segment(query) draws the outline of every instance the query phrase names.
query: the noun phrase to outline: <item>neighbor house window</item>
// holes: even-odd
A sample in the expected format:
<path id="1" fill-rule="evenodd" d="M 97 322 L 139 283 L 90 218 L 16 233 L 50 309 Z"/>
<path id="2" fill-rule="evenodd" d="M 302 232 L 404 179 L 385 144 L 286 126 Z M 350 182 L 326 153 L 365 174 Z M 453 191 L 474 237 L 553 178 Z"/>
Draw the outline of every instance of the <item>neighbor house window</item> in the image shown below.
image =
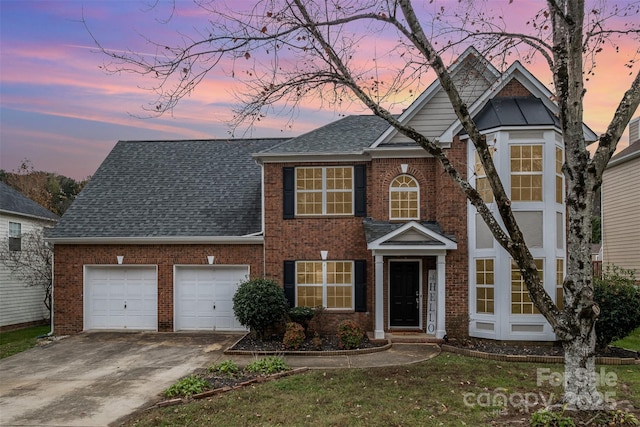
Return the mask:
<path id="1" fill-rule="evenodd" d="M 310 307 L 323 306 L 329 309 L 353 309 L 353 289 L 354 278 L 352 261 L 297 261 L 296 266 L 296 279 L 297 305 Z"/>
<path id="2" fill-rule="evenodd" d="M 531 300 L 529 294 L 526 284 L 515 261 L 512 260 L 511 271 L 511 292 L 512 314 L 539 314 L 539 312 Z M 543 259 L 536 259 L 535 262 L 542 285 L 543 277 Z"/>
<path id="3" fill-rule="evenodd" d="M 474 152 L 475 160 L 475 167 L 474 171 L 476 176 L 475 180 L 476 184 L 476 189 L 485 203 L 491 203 L 495 200 L 484 168 L 481 162 L 480 157 L 477 151 Z M 492 156 L 495 150 L 491 146 L 489 149 Z"/>
<path id="4" fill-rule="evenodd" d="M 419 219 L 419 186 L 417 181 L 412 177 L 408 175 L 400 175 L 393 180 L 390 185 L 390 219 Z"/>
<path id="5" fill-rule="evenodd" d="M 564 271 L 564 259 L 558 258 L 556 261 L 556 304 L 561 310 L 563 307 L 563 293 Z"/>
<path id="6" fill-rule="evenodd" d="M 494 259 L 475 259 L 476 273 L 476 309 L 477 313 L 494 314 L 494 284 L 495 280 L 494 271 Z"/>
<path id="7" fill-rule="evenodd" d="M 556 195 L 556 203 L 561 204 L 563 203 L 564 177 L 562 172 L 563 158 L 563 153 L 562 148 L 556 147 L 555 151 L 556 159 L 556 187 L 555 191 Z"/>
<path id="8" fill-rule="evenodd" d="M 510 150 L 511 178 L 511 197 L 513 201 L 543 201 L 543 145 L 511 145 Z"/>
<path id="9" fill-rule="evenodd" d="M 353 167 L 305 167 L 296 169 L 295 179 L 296 197 L 296 215 L 353 215 Z"/>
<path id="10" fill-rule="evenodd" d="M 21 251 L 21 223 L 9 222 L 9 251 Z"/>

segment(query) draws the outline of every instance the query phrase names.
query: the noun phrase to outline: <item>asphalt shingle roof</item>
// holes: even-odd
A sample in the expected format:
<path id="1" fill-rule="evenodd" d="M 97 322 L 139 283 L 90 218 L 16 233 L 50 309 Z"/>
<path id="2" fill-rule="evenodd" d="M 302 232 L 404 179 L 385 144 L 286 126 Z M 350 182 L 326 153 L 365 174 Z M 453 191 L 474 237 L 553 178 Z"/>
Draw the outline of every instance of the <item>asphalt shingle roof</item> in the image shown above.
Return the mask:
<path id="1" fill-rule="evenodd" d="M 119 141 L 55 228 L 48 234 L 48 238 L 101 238 L 243 236 L 261 231 L 261 169 L 251 157 L 251 153 L 263 150 L 283 141 L 282 139 L 248 139 L 242 140 L 148 141 Z"/>
<path id="2" fill-rule="evenodd" d="M 52 220 L 57 220 L 58 216 L 16 190 L 10 187 L 4 183 L 0 181 L 0 210 L 7 212 L 41 218 Z"/>
<path id="3" fill-rule="evenodd" d="M 289 140 L 263 151 L 259 154 L 317 153 L 360 153 L 362 149 L 371 145 L 389 126 L 388 122 L 376 115 L 351 115 Z"/>
<path id="4" fill-rule="evenodd" d="M 365 218 L 363 221 L 367 243 L 370 243 L 398 229 L 405 225 L 405 223 L 401 223 L 381 221 L 375 221 L 370 218 Z M 455 242 L 456 239 L 454 235 L 444 233 L 439 223 L 435 221 L 420 221 L 419 224 L 444 237 Z M 440 243 L 432 240 L 426 240 L 418 242 L 405 242 L 408 244 L 422 244 L 427 245 Z M 394 242 L 394 244 L 402 244 L 402 242 Z"/>

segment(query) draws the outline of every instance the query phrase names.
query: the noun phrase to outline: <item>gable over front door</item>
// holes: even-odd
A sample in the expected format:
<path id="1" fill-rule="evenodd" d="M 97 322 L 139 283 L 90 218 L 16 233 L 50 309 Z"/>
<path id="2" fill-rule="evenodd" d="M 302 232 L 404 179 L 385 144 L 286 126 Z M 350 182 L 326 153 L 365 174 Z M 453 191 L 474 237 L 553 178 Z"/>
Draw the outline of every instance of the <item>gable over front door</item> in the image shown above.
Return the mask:
<path id="1" fill-rule="evenodd" d="M 390 327 L 419 327 L 420 311 L 420 261 L 391 261 L 390 266 Z"/>

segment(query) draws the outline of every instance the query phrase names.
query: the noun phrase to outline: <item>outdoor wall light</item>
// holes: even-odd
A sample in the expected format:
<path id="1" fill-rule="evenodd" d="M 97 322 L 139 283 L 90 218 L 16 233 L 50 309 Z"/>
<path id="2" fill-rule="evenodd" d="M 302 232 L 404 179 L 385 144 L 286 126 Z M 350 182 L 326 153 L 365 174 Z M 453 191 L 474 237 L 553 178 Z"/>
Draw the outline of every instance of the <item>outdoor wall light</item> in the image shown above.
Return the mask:
<path id="1" fill-rule="evenodd" d="M 320 251 L 322 260 L 326 260 L 328 255 L 328 251 L 324 250 L 322 251 Z"/>
<path id="2" fill-rule="evenodd" d="M 118 255 L 117 258 L 117 263 L 121 265 L 123 262 L 124 256 L 122 255 Z"/>
<path id="3" fill-rule="evenodd" d="M 215 258 L 214 256 L 207 256 L 208 264 L 212 265 L 213 263 L 214 265 Z"/>

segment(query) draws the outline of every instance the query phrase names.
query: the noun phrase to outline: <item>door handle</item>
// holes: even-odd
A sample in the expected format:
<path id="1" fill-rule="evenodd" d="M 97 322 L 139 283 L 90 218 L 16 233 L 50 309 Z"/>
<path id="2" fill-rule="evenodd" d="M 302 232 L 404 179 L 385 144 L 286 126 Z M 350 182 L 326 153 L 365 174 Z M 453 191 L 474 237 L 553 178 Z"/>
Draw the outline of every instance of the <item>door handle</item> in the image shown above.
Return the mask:
<path id="1" fill-rule="evenodd" d="M 216 304 L 214 302 L 213 306 L 213 310 L 217 309 L 216 308 Z"/>
<path id="2" fill-rule="evenodd" d="M 128 308 L 127 307 L 127 303 L 125 300 L 124 305 L 124 309 Z"/>

